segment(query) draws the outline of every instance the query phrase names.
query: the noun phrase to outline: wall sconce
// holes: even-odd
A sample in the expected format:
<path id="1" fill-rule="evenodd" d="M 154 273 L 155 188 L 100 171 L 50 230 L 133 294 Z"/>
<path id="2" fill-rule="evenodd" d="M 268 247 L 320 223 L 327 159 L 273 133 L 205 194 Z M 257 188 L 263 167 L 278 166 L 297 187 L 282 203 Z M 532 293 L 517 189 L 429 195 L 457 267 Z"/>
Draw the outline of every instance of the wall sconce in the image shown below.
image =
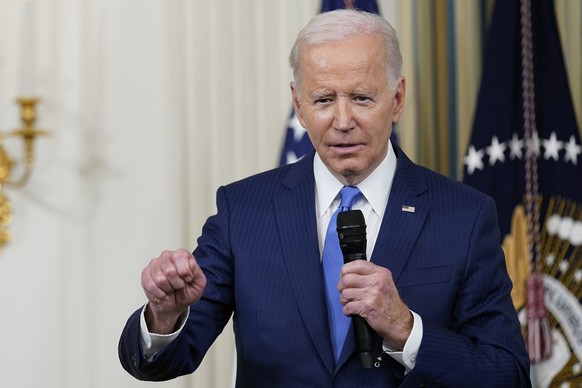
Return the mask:
<path id="1" fill-rule="evenodd" d="M 7 244 L 11 240 L 11 236 L 7 228 L 12 219 L 12 206 L 8 199 L 4 194 L 4 188 L 7 187 L 19 188 L 25 185 L 28 181 L 31 175 L 34 157 L 34 142 L 37 136 L 47 135 L 46 131 L 36 128 L 36 118 L 37 120 L 36 106 L 39 101 L 38 97 L 21 97 L 16 100 L 20 108 L 21 128 L 8 133 L 7 137 L 17 137 L 21 138 L 24 148 L 24 152 L 23 161 L 17 162 L 8 155 L 3 145 L 4 137 L 0 132 L 0 249 Z M 15 169 L 19 164 L 23 164 L 23 170 L 17 179 L 12 176 Z"/>

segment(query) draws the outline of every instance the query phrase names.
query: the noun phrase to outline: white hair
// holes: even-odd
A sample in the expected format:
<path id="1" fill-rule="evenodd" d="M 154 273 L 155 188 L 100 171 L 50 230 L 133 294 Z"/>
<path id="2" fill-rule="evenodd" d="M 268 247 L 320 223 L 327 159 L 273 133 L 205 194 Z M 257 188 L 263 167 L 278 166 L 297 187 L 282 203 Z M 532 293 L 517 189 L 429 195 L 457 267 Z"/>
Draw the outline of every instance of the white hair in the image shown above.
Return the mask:
<path id="1" fill-rule="evenodd" d="M 375 34 L 381 37 L 385 43 L 384 64 L 387 73 L 386 75 L 391 87 L 395 89 L 402 70 L 402 58 L 399 47 L 399 41 L 395 30 L 387 21 L 377 14 L 355 10 L 341 9 L 319 14 L 308 23 L 299 33 L 290 54 L 289 60 L 293 73 L 296 88 L 300 90 L 301 80 L 300 58 L 306 50 L 315 46 L 331 43 L 335 43 L 354 38 Z"/>

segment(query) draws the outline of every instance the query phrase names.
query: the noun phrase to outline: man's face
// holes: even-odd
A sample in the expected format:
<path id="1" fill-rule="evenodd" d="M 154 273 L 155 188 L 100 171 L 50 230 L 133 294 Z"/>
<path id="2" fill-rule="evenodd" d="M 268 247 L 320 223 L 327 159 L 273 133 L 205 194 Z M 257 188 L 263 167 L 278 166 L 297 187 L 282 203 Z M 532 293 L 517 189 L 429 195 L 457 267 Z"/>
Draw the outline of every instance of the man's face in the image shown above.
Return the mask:
<path id="1" fill-rule="evenodd" d="M 397 122 L 401 114 L 405 95 L 405 82 L 403 77 L 399 79 L 396 91 L 390 88 L 383 62 L 385 52 L 381 38 L 371 35 L 338 43 L 317 46 L 306 50 L 300 61 L 301 79 L 301 90 L 296 90 L 295 85 L 291 84 L 295 112 L 302 126 L 306 128 L 311 141 L 322 160 L 331 172 L 345 185 L 356 185 L 364 179 L 382 162 L 388 151 L 388 140 L 391 134 L 392 124 Z"/>

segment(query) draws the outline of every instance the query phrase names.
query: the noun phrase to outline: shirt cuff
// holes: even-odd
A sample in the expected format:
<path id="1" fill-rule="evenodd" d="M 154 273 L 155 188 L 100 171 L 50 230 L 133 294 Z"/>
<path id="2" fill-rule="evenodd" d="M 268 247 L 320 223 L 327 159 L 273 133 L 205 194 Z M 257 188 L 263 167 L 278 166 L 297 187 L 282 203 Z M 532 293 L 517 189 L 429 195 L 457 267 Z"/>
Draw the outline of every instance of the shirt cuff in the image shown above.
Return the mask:
<path id="1" fill-rule="evenodd" d="M 140 330 L 141 334 L 140 338 L 140 342 L 144 359 L 151 361 L 156 354 L 176 339 L 182 330 L 188 318 L 190 310 L 189 308 L 179 319 L 179 327 L 175 332 L 168 334 L 160 334 L 150 333 L 145 318 L 145 310 L 147 306 L 147 302 L 141 310 L 140 319 Z"/>
<path id="2" fill-rule="evenodd" d="M 416 358 L 419 350 L 423 335 L 422 319 L 419 315 L 412 311 L 413 319 L 413 326 L 409 338 L 408 338 L 402 351 L 393 351 L 388 345 L 386 340 L 383 341 L 383 351 L 399 363 L 405 367 L 405 375 L 414 368 L 416 362 Z"/>

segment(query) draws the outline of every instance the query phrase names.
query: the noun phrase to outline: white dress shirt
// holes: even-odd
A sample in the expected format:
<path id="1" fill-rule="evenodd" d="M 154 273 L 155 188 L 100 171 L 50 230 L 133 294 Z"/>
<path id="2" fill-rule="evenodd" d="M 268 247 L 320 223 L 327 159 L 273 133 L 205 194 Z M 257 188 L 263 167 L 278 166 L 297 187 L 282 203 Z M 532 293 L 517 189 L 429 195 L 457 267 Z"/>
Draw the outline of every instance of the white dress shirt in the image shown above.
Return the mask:
<path id="1" fill-rule="evenodd" d="M 384 215 L 396 169 L 397 159 L 390 143 L 387 155 L 378 167 L 362 182 L 357 186 L 364 196 L 354 204 L 351 208 L 361 210 L 366 221 L 367 229 L 367 259 L 371 257 Z M 331 173 L 316 153 L 314 160 L 315 192 L 318 238 L 321 253 L 323 248 L 328 225 L 332 215 L 339 206 L 339 192 L 343 186 Z M 392 351 L 384 340 L 383 349 L 386 353 L 405 367 L 406 374 L 414 367 L 423 332 L 421 317 L 412 311 L 414 321 L 411 334 L 404 347 L 403 351 Z M 141 342 L 144 358 L 150 359 L 178 336 L 187 320 L 189 311 L 182 318 L 181 326 L 176 332 L 166 335 L 149 333 L 145 319 L 145 305 L 141 313 Z"/>

